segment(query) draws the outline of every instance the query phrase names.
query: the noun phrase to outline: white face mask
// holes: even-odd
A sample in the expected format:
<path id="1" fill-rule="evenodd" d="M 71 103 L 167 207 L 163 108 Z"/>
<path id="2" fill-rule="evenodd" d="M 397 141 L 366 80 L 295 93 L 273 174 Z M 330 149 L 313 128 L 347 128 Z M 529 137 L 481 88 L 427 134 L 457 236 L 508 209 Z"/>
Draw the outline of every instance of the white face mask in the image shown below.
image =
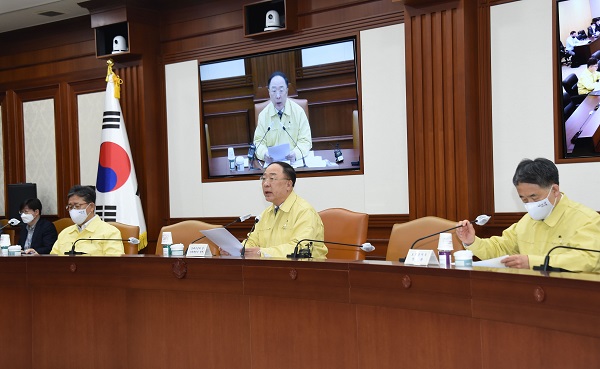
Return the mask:
<path id="1" fill-rule="evenodd" d="M 34 215 L 32 214 L 26 213 L 22 213 L 24 214 L 21 214 L 22 221 L 26 224 L 30 223 L 34 219 Z"/>
<path id="2" fill-rule="evenodd" d="M 87 211 L 87 207 L 89 207 L 89 203 L 84 209 L 71 209 L 69 212 L 71 218 L 75 224 L 80 225 L 84 223 L 88 215 L 86 209 Z"/>
<path id="3" fill-rule="evenodd" d="M 548 217 L 552 210 L 553 210 L 554 206 L 548 199 L 548 198 L 552 190 L 552 188 L 545 199 L 536 202 L 524 203 L 524 206 L 531 218 L 535 220 L 543 220 Z"/>

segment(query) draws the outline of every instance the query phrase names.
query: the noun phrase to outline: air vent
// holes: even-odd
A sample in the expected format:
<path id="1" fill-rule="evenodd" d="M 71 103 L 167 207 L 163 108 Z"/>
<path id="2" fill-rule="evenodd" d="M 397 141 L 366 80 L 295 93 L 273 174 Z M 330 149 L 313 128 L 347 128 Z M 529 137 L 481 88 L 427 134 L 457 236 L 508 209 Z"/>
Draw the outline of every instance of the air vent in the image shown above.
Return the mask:
<path id="1" fill-rule="evenodd" d="M 40 15 L 49 17 L 53 17 L 61 15 L 65 14 L 64 13 L 53 11 L 45 11 L 47 12 L 37 13 Z"/>

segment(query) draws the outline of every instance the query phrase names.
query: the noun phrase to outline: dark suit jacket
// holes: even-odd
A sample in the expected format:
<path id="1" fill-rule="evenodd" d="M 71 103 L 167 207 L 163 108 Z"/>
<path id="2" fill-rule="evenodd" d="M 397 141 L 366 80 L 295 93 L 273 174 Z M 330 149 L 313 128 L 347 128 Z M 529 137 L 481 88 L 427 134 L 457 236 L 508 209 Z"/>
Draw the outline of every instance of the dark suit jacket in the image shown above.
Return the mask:
<path id="1" fill-rule="evenodd" d="M 594 33 L 599 31 L 598 27 L 594 25 L 595 26 L 590 25 L 588 28 L 588 37 L 592 37 L 594 34 Z"/>
<path id="2" fill-rule="evenodd" d="M 49 254 L 58 236 L 56 229 L 53 223 L 41 217 L 36 224 L 32 238 L 31 247 L 36 250 L 39 254 Z M 27 231 L 26 224 L 21 223 L 21 228 L 19 240 L 19 244 L 23 247 L 27 237 Z"/>

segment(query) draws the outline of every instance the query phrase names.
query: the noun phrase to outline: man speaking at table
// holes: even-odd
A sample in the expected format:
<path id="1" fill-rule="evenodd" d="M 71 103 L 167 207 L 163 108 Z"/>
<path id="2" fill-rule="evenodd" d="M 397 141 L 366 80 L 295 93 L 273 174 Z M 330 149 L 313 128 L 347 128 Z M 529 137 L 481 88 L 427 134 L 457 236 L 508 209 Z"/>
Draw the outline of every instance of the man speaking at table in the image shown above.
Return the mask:
<path id="1" fill-rule="evenodd" d="M 306 201 L 297 195 L 293 190 L 296 182 L 296 174 L 294 170 L 289 164 L 282 162 L 274 162 L 266 169 L 261 178 L 263 193 L 267 201 L 273 203 L 260 214 L 260 220 L 256 225 L 255 229 L 249 236 L 245 244 L 245 257 L 279 257 L 284 258 L 293 252 L 298 241 L 305 239 L 323 240 L 324 234 L 324 227 L 320 217 L 313 207 Z M 312 242 L 312 258 L 325 258 L 327 253 L 327 247 L 321 242 Z M 227 255 L 222 250 L 222 255 Z"/>
<path id="2" fill-rule="evenodd" d="M 562 246 L 600 250 L 600 215 L 595 211 L 571 200 L 559 190 L 559 173 L 554 163 L 544 157 L 533 160 L 527 159 L 520 161 L 513 177 L 513 183 L 528 213 L 517 222 L 504 231 L 501 237 L 492 237 L 484 240 L 476 237 L 472 224 L 466 219 L 458 223 L 464 227 L 457 228 L 457 235 L 466 247 L 482 260 L 509 255 L 500 261 L 508 267 L 528 269 L 543 264 L 545 257 L 554 246 Z M 556 268 L 560 268 L 575 272 L 600 272 L 599 253 L 561 248 L 552 251 L 549 264 Z"/>
<path id="3" fill-rule="evenodd" d="M 268 81 L 268 87 L 270 99 L 270 103 L 259 113 L 257 125 L 254 136 L 254 144 L 256 147 L 256 157 L 268 163 L 272 162 L 273 158 L 268 155 L 268 147 L 289 143 L 290 150 L 285 159 L 293 162 L 300 159 L 308 154 L 312 147 L 312 142 L 310 126 L 306 114 L 301 106 L 294 102 L 288 99 L 288 78 L 281 72 L 274 72 L 270 77 Z"/>

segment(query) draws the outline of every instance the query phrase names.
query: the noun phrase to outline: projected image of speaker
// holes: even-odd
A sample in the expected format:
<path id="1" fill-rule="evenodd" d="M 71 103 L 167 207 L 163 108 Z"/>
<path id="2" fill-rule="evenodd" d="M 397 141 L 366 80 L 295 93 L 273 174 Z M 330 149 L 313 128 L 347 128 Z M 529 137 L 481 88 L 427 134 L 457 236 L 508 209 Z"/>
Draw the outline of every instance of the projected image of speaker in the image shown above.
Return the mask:
<path id="1" fill-rule="evenodd" d="M 16 184 L 8 184 L 7 189 L 8 209 L 7 218 L 15 218 L 20 220 L 19 209 L 22 202 L 27 199 L 32 198 L 37 198 L 37 188 L 35 183 L 20 183 Z"/>

